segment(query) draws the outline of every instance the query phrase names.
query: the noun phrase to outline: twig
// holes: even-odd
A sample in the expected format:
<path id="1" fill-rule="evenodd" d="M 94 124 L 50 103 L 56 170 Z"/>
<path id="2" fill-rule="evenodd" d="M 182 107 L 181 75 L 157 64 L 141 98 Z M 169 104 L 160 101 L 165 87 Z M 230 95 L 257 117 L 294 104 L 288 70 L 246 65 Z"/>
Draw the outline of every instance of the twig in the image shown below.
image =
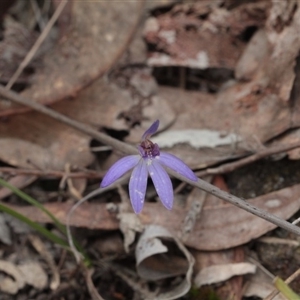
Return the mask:
<path id="1" fill-rule="evenodd" d="M 64 1 L 61 1 L 56 10 L 49 21 L 39 37 L 34 44 L 21 63 L 16 71 L 10 79 L 5 88 L 8 90 L 11 88 L 25 68 L 32 59 L 38 50 L 45 39 L 48 35 L 54 24 L 57 20 L 68 1 L 68 0 Z"/>
<path id="2" fill-rule="evenodd" d="M 199 177 L 202 177 L 206 175 L 221 174 L 227 173 L 251 163 L 252 163 L 266 157 L 276 154 L 288 151 L 300 147 L 300 142 L 296 142 L 294 143 L 290 143 L 286 145 L 272 147 L 261 150 L 254 154 L 247 157 L 241 159 L 237 161 L 221 165 L 220 167 L 214 168 L 209 168 L 203 171 L 196 172 Z"/>
<path id="3" fill-rule="evenodd" d="M 177 173 L 169 169 L 168 168 L 168 173 L 179 179 L 188 183 L 193 186 L 197 187 L 211 194 L 232 204 L 248 212 L 253 214 L 274 224 L 286 230 L 295 234 L 300 235 L 300 228 L 272 214 L 257 207 L 242 199 L 221 190 L 215 186 L 204 181 L 200 179 L 196 182 L 192 181 Z"/>
<path id="4" fill-rule="evenodd" d="M 30 0 L 30 3 L 33 10 L 35 16 L 36 22 L 38 25 L 41 31 L 45 28 L 46 25 L 42 17 L 41 10 L 40 10 L 36 1 L 37 0 Z"/>
<path id="5" fill-rule="evenodd" d="M 51 177 L 62 178 L 66 176 L 66 172 L 57 170 L 45 170 L 31 169 L 27 169 L 8 167 L 0 167 L 0 173 L 5 173 L 13 175 L 34 175 L 42 177 Z M 88 171 L 76 172 L 71 172 L 67 174 L 68 178 L 83 178 L 96 179 L 103 178 L 104 174 L 104 172 L 100 171 L 96 171 L 86 170 Z"/>
<path id="6" fill-rule="evenodd" d="M 208 194 L 202 190 L 199 191 L 197 188 L 194 188 L 192 192 L 190 194 L 188 198 L 187 203 L 192 202 L 188 200 L 191 198 L 193 202 L 189 204 L 189 209 L 186 215 L 183 223 L 181 227 L 181 231 L 179 234 L 180 239 L 185 242 L 188 238 L 191 233 L 192 233 L 196 223 L 197 217 L 198 219 L 201 214 L 203 206 Z"/>
<path id="7" fill-rule="evenodd" d="M 127 154 L 137 153 L 137 149 L 130 145 L 115 139 L 97 131 L 90 127 L 77 121 L 71 119 L 40 104 L 27 99 L 12 91 L 7 91 L 4 87 L 0 85 L 0 95 L 15 102 L 32 108 L 55 119 L 83 132 L 103 143 L 111 146 L 115 149 Z M 170 174 L 181 180 L 186 182 L 218 197 L 261 218 L 266 220 L 290 232 L 300 235 L 300 228 L 270 213 L 252 205 L 246 201 L 223 191 L 216 187 L 200 179 L 196 182 L 189 180 L 173 171 L 168 170 Z"/>
<path id="8" fill-rule="evenodd" d="M 133 154 L 131 153 L 137 154 L 138 152 L 136 148 L 130 145 L 115 139 L 107 135 L 97 131 L 91 127 L 72 119 L 53 110 L 39 103 L 30 100 L 25 98 L 13 91 L 7 90 L 0 84 L 0 95 L 14 102 L 31 108 L 37 111 L 72 127 L 90 136 L 103 143 L 111 146 L 115 149 L 127 154 Z"/>
<path id="9" fill-rule="evenodd" d="M 104 300 L 100 294 L 99 295 L 98 291 L 93 282 L 92 277 L 94 271 L 93 269 L 89 269 L 83 264 L 81 264 L 81 266 L 83 269 L 85 274 L 85 278 L 88 289 L 90 295 L 92 300 Z"/>
<path id="10" fill-rule="evenodd" d="M 67 215 L 66 222 L 67 238 L 71 249 L 78 263 L 81 259 L 81 255 L 77 250 L 74 244 L 73 238 L 71 232 L 70 225 L 70 221 L 73 215 L 73 214 L 78 207 L 86 201 L 90 199 L 107 191 L 112 190 L 116 188 L 121 184 L 125 183 L 128 179 L 129 176 L 125 176 L 115 182 L 111 185 L 105 188 L 97 188 L 99 189 L 93 191 L 84 197 L 74 205 L 72 207 L 68 213 Z"/>
<path id="11" fill-rule="evenodd" d="M 52 274 L 52 277 L 50 282 L 50 286 L 51 290 L 56 290 L 60 284 L 60 276 L 58 268 L 51 253 L 50 253 L 43 242 L 37 235 L 30 234 L 29 233 L 28 238 L 32 245 L 40 255 L 46 262 L 47 263 Z"/>

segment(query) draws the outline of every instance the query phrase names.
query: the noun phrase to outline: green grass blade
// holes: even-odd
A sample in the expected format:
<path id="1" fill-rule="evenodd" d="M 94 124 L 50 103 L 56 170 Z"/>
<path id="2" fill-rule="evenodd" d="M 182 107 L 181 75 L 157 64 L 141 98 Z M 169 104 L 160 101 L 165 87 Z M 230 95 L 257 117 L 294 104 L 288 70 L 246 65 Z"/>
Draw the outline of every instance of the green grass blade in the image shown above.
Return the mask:
<path id="1" fill-rule="evenodd" d="M 9 189 L 15 194 L 30 204 L 38 208 L 46 214 L 53 222 L 58 229 L 67 237 L 67 233 L 66 226 L 61 223 L 55 216 L 40 203 L 30 196 L 12 185 L 0 178 L 0 185 L 1 185 Z M 86 265 L 89 266 L 91 265 L 91 261 L 87 255 L 84 250 L 77 241 L 73 239 L 74 240 L 74 244 L 83 257 Z M 37 224 L 41 228 L 45 229 L 45 228 L 23 216 L 25 218 L 30 221 L 34 224 Z M 17 212 L 14 213 L 18 214 Z M 26 223 L 28 222 L 23 221 Z"/>
<path id="2" fill-rule="evenodd" d="M 277 289 L 289 300 L 300 300 L 300 296 L 295 293 L 281 278 L 277 277 L 276 277 L 274 281 L 274 283 Z"/>
<path id="3" fill-rule="evenodd" d="M 67 242 L 58 236 L 54 234 L 48 230 L 44 227 L 12 209 L 1 203 L 0 204 L 0 211 L 2 211 L 12 216 L 25 223 L 29 226 L 34 229 L 47 238 L 57 244 L 65 248 L 69 249 L 69 246 Z"/>
<path id="4" fill-rule="evenodd" d="M 15 194 L 27 202 L 38 208 L 42 211 L 48 216 L 49 216 L 59 230 L 66 234 L 66 229 L 64 225 L 49 211 L 40 203 L 30 196 L 23 192 L 17 188 L 13 186 L 4 180 L 0 178 L 0 184 L 5 187 L 9 189 Z"/>

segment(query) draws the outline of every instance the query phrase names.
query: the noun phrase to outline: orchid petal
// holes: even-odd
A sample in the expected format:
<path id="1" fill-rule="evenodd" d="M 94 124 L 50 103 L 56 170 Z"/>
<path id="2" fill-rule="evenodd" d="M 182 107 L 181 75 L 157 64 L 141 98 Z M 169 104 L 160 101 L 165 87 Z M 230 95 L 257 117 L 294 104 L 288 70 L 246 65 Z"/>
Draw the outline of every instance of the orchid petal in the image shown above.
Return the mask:
<path id="1" fill-rule="evenodd" d="M 113 164 L 104 177 L 101 183 L 100 187 L 105 187 L 110 185 L 114 182 L 131 169 L 136 166 L 141 159 L 139 155 L 132 155 L 121 158 L 120 160 L 119 160 L 114 164 Z"/>
<path id="2" fill-rule="evenodd" d="M 156 120 L 145 132 L 142 137 L 143 142 L 145 140 L 155 133 L 156 133 L 157 130 L 159 126 L 159 120 Z"/>
<path id="3" fill-rule="evenodd" d="M 198 178 L 190 168 L 181 160 L 175 156 L 171 154 L 163 152 L 161 152 L 159 157 L 158 155 L 156 158 L 160 163 L 169 168 L 180 174 L 189 179 L 193 181 L 197 181 L 199 179 Z"/>
<path id="4" fill-rule="evenodd" d="M 133 209 L 134 210 L 136 214 L 140 213 L 143 207 L 145 198 L 147 183 L 148 178 L 148 174 L 147 167 L 144 160 L 142 159 L 141 159 L 137 166 L 134 168 L 130 179 L 129 186 L 129 190 L 130 198 Z"/>
<path id="5" fill-rule="evenodd" d="M 148 166 L 148 170 L 151 177 L 157 193 L 160 199 L 164 206 L 168 209 L 172 209 L 174 196 L 173 193 L 173 189 L 171 181 L 169 176 L 165 170 L 160 164 L 157 160 L 151 160 L 151 162 Z"/>

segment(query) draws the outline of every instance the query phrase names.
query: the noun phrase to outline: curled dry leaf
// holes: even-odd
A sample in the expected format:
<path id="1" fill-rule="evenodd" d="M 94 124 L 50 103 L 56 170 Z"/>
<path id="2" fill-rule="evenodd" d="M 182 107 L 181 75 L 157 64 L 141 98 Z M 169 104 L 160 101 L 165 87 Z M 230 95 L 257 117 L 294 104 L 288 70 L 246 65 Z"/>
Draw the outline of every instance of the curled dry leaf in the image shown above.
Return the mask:
<path id="1" fill-rule="evenodd" d="M 36 73 L 32 76 L 31 85 L 22 92 L 23 95 L 36 101 L 48 104 L 58 101 L 67 97 L 73 97 L 79 91 L 90 83 L 95 79 L 107 72 L 125 50 L 133 34 L 141 13 L 143 5 L 143 1 L 132 1 L 121 3 L 96 0 L 92 2 L 84 1 L 73 1 L 72 12 L 72 16 L 68 30 L 64 37 L 44 56 L 43 63 L 43 67 L 37 68 Z M 4 116 L 29 109 L 27 109 L 5 101 L 0 103 L 0 115 Z"/>
<path id="2" fill-rule="evenodd" d="M 135 213 L 131 213 L 122 212 L 118 214 L 118 218 L 120 221 L 120 229 L 124 236 L 124 248 L 127 254 L 128 252 L 129 254 L 129 246 L 134 242 L 136 235 L 137 232 L 141 232 L 143 228 L 143 226 L 140 221 L 140 220 Z"/>
<path id="3" fill-rule="evenodd" d="M 221 282 L 226 280 L 234 276 L 240 275 L 253 274 L 254 274 L 256 270 L 256 266 L 250 263 L 244 262 L 240 263 L 236 263 L 220 265 L 215 265 L 207 267 L 201 270 L 196 276 L 194 280 L 195 286 L 200 287 L 207 284 L 212 284 Z"/>
<path id="4" fill-rule="evenodd" d="M 21 290 L 25 285 L 26 284 L 25 280 L 24 275 L 18 267 L 14 264 L 10 262 L 1 260 L 0 263 L 0 269 L 3 273 L 8 275 L 1 279 L 0 284 L 0 291 L 10 294 L 16 294 L 20 288 Z"/>
<path id="5" fill-rule="evenodd" d="M 5 292 L 11 294 L 15 294 L 27 284 L 31 285 L 38 289 L 42 289 L 46 287 L 48 278 L 44 270 L 38 262 L 32 261 L 27 261 L 20 265 L 16 265 L 10 262 L 1 260 L 0 263 L 0 270 L 5 274 L 9 275 L 1 279 L 0 284 L 0 291 Z"/>
<path id="6" fill-rule="evenodd" d="M 155 297 L 155 299 L 175 299 L 187 293 L 191 286 L 191 279 L 194 262 L 194 258 L 192 256 L 182 243 L 165 228 L 157 225 L 148 225 L 145 229 L 138 242 L 136 249 L 137 272 L 140 276 L 148 280 L 157 280 L 175 276 L 185 274 L 185 279 L 176 287 L 167 292 L 162 293 Z M 158 254 L 166 253 L 170 251 L 162 242 L 161 239 L 165 239 L 170 240 L 176 244 L 185 257 L 184 260 L 169 253 L 162 256 Z"/>

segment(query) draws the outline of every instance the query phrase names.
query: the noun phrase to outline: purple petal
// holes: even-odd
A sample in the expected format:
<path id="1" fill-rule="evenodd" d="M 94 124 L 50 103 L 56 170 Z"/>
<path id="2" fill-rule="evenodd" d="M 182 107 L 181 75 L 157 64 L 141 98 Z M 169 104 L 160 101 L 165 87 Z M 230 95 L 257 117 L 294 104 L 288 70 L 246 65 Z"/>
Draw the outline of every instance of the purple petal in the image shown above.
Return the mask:
<path id="1" fill-rule="evenodd" d="M 159 126 L 159 120 L 156 120 L 145 132 L 142 137 L 142 139 L 143 141 L 147 139 L 156 132 Z"/>
<path id="2" fill-rule="evenodd" d="M 173 189 L 171 181 L 169 176 L 165 170 L 160 164 L 158 160 L 152 160 L 150 165 L 149 163 L 148 168 L 148 170 L 158 195 L 164 206 L 168 209 L 172 209 L 174 196 L 173 193 Z"/>
<path id="3" fill-rule="evenodd" d="M 137 166 L 134 169 L 131 176 L 129 184 L 129 190 L 130 198 L 133 209 L 134 210 L 136 214 L 140 213 L 143 207 L 145 198 L 147 183 L 148 178 L 148 174 L 147 167 L 145 162 L 142 158 Z"/>
<path id="4" fill-rule="evenodd" d="M 162 152 L 159 154 L 161 155 L 155 158 L 161 162 L 161 164 L 162 164 L 180 174 L 189 179 L 193 181 L 197 181 L 198 179 L 197 177 L 191 169 L 181 160 L 175 156 L 171 154 L 163 152 Z"/>
<path id="5" fill-rule="evenodd" d="M 129 156 L 123 157 L 114 164 L 113 164 L 104 177 L 101 183 L 100 187 L 105 187 L 110 185 L 131 169 L 136 166 L 141 159 L 139 155 L 131 155 Z"/>

